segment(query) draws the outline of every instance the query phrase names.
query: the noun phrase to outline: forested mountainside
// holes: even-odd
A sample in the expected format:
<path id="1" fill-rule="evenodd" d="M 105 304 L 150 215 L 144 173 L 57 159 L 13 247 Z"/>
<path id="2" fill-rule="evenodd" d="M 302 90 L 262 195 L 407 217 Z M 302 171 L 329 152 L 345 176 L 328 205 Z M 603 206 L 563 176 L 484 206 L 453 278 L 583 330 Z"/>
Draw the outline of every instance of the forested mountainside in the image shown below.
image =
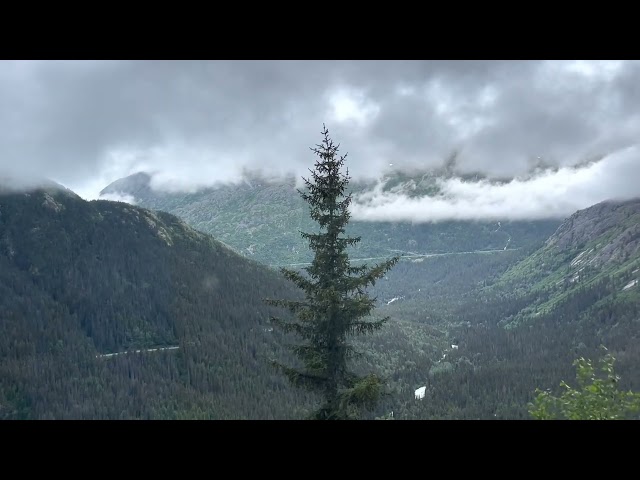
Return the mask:
<path id="1" fill-rule="evenodd" d="M 151 177 L 142 172 L 118 180 L 103 189 L 101 194 L 127 195 L 133 197 L 138 206 L 173 213 L 198 230 L 211 234 L 244 255 L 266 264 L 283 264 L 310 261 L 310 253 L 298 231 L 312 231 L 315 227 L 308 214 L 308 207 L 296 191 L 294 179 L 276 181 L 249 175 L 242 184 L 221 185 L 191 193 L 172 193 L 153 190 L 150 185 Z M 460 221 L 414 224 L 410 222 L 365 222 L 352 219 L 347 228 L 348 234 L 362 237 L 362 242 L 349 251 L 353 258 L 384 257 L 396 254 L 459 252 L 511 249 L 536 246 L 554 232 L 560 222 L 556 220 L 482 222 Z M 400 191 L 409 196 L 424 196 L 437 192 L 437 172 L 410 175 L 395 171 L 384 177 L 382 191 Z M 355 194 L 373 188 L 373 182 L 354 182 L 350 186 Z"/>
<path id="2" fill-rule="evenodd" d="M 404 278 L 430 278 L 426 270 L 436 274 L 430 284 L 420 284 L 420 292 L 414 291 L 390 305 L 421 322 L 448 325 L 443 334 L 450 342 L 436 361 L 425 360 L 411 372 L 406 372 L 406 378 L 413 378 L 399 397 L 405 400 L 385 405 L 388 409 L 395 408 L 396 418 L 529 418 L 526 405 L 536 387 L 555 390 L 561 380 L 570 381 L 576 377 L 571 362 L 578 357 L 597 358 L 599 345 L 605 345 L 618 360 L 617 371 L 622 377 L 621 389 L 640 390 L 640 251 L 639 246 L 640 216 L 640 199 L 626 202 L 605 202 L 575 213 L 560 226 L 541 248 L 512 266 L 493 262 L 494 268 L 483 268 L 484 273 L 476 276 L 472 267 L 467 281 L 447 277 L 446 270 L 457 270 L 460 266 L 441 267 L 436 264 L 460 261 L 454 257 L 427 259 L 422 263 L 406 262 L 397 266 L 406 270 L 394 272 Z M 424 400 L 411 399 L 411 389 L 427 386 Z M 476 258 L 469 266 L 478 264 Z M 507 260 L 498 256 L 494 260 Z"/>
<path id="3" fill-rule="evenodd" d="M 299 418 L 307 399 L 288 388 L 285 381 L 270 368 L 266 357 L 281 355 L 267 318 L 276 311 L 263 305 L 263 297 L 287 297 L 297 294 L 276 272 L 241 257 L 208 236 L 191 229 L 173 215 L 150 211 L 123 203 L 100 201 L 86 202 L 68 190 L 52 186 L 29 193 L 0 193 L 0 418 Z"/>
<path id="4" fill-rule="evenodd" d="M 289 297 L 299 294 L 276 272 L 239 256 L 212 238 L 193 229 L 174 216 L 121 203 L 102 201 L 85 202 L 68 190 L 52 186 L 27 193 L 2 193 L 0 202 L 0 418 L 304 418 L 312 399 L 290 388 L 283 377 L 270 367 L 268 357 L 285 357 L 284 340 L 267 322 L 270 315 L 284 312 L 265 306 L 261 299 Z M 386 377 L 390 390 L 373 416 L 403 419 L 528 418 L 527 408 L 536 388 L 556 388 L 560 381 L 574 378 L 572 362 L 577 356 L 597 357 L 599 344 L 605 344 L 617 358 L 622 388 L 640 389 L 640 317 L 636 283 L 638 256 L 636 231 L 638 202 L 601 204 L 573 215 L 537 251 L 511 250 L 472 254 L 467 253 L 401 260 L 372 290 L 378 298 L 377 316 L 390 315 L 392 320 L 376 335 L 356 341 L 365 354 L 356 368 L 377 371 Z M 570 282 L 584 257 L 592 265 L 579 272 L 586 280 Z M 426 386 L 424 399 L 416 400 L 414 390 Z"/>
<path id="5" fill-rule="evenodd" d="M 533 301 L 510 319 L 504 319 L 507 325 L 528 321 L 555 309 L 567 298 L 583 298 L 582 304 L 577 314 L 590 308 L 593 303 L 603 304 L 612 303 L 634 303 L 640 301 L 640 288 L 637 284 L 640 277 L 640 199 L 623 202 L 604 202 L 577 212 L 564 222 L 539 250 L 510 268 L 498 281 L 492 289 L 515 293 L 527 293 L 534 296 Z"/>

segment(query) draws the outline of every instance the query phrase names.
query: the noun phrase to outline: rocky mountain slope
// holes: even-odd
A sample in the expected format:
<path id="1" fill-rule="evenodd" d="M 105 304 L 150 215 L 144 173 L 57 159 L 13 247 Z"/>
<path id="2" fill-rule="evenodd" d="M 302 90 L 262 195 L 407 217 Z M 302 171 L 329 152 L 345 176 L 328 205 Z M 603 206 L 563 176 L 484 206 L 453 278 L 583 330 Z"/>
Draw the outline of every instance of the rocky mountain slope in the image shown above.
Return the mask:
<path id="1" fill-rule="evenodd" d="M 608 301 L 629 302 L 640 301 L 638 281 L 640 277 L 640 199 L 621 202 L 604 202 L 575 213 L 563 223 L 541 248 L 506 271 L 493 288 L 538 294 L 536 300 L 522 311 L 513 321 L 517 322 L 537 316 L 554 308 L 570 297 L 597 288 L 604 283 L 610 286 L 607 295 L 594 295 L 591 303 L 585 301 L 584 309 L 597 302 L 603 303 Z"/>

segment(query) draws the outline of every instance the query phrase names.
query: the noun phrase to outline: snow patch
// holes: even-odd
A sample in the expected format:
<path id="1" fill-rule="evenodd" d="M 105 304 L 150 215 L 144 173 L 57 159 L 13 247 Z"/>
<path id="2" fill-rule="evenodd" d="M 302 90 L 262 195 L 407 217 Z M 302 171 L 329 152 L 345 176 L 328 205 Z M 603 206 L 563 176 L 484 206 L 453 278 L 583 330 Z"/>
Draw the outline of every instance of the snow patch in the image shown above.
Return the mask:
<path id="1" fill-rule="evenodd" d="M 400 299 L 402 299 L 405 297 L 403 296 L 399 297 L 395 297 L 388 301 L 387 304 L 388 305 L 389 305 L 394 302 Z"/>
<path id="2" fill-rule="evenodd" d="M 434 363 L 438 364 L 442 362 L 442 361 L 446 359 L 447 355 L 447 353 L 444 353 L 442 357 L 436 362 Z"/>
<path id="3" fill-rule="evenodd" d="M 572 267 L 574 267 L 581 263 L 585 261 L 585 260 L 584 256 L 589 254 L 589 253 L 593 252 L 594 248 L 590 249 L 591 250 L 581 252 L 578 256 L 573 259 L 570 265 Z"/>
<path id="4" fill-rule="evenodd" d="M 638 284 L 638 279 L 635 279 L 630 282 L 622 289 L 623 291 L 629 289 Z"/>
<path id="5" fill-rule="evenodd" d="M 426 385 L 415 390 L 414 395 L 415 395 L 415 399 L 420 399 L 420 400 L 424 398 L 426 394 Z"/>

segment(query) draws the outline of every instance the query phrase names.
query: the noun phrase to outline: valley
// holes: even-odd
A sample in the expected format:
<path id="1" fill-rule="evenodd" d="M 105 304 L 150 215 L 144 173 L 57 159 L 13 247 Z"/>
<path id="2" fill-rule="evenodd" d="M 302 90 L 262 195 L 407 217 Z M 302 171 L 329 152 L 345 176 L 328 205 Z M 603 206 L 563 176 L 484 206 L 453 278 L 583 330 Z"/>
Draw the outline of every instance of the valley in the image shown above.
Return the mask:
<path id="1" fill-rule="evenodd" d="M 305 255 L 272 255 L 265 266 L 256 261 L 227 233 L 223 244 L 169 214 L 120 203 L 104 201 L 85 202 L 65 189 L 50 187 L 41 191 L 0 196 L 0 222 L 2 310 L 10 313 L 3 324 L 1 413 L 6 418 L 301 418 L 314 399 L 292 390 L 268 365 L 268 357 L 288 358 L 283 335 L 269 326 L 269 309 L 259 300 L 271 292 L 296 296 L 295 290 L 276 273 L 281 266 L 300 270 Z M 391 317 L 382 330 L 369 337 L 353 340 L 364 355 L 355 363 L 358 372 L 378 371 L 387 381 L 387 394 L 371 418 L 384 418 L 393 410 L 395 419 L 528 418 L 527 406 L 536 387 L 552 386 L 571 375 L 571 362 L 576 354 L 594 354 L 602 342 L 616 354 L 626 387 L 638 388 L 640 378 L 633 367 L 640 362 L 637 276 L 640 266 L 638 250 L 639 201 L 594 206 L 562 222 L 527 222 L 511 225 L 509 236 L 493 249 L 491 235 L 506 230 L 505 224 L 454 223 L 419 225 L 361 223 L 358 228 L 385 241 L 384 249 L 371 242 L 364 250 L 372 256 L 352 256 L 356 265 L 400 255 L 400 262 L 370 290 L 377 299 L 374 318 Z M 433 252 L 421 239 L 447 237 L 455 229 L 465 241 L 451 242 L 450 251 Z M 58 389 L 61 372 L 77 372 Z M 273 393 L 265 397 L 252 394 L 256 387 Z M 252 222 L 248 210 L 235 213 Z M 41 371 L 39 383 L 31 382 L 36 370 Z M 183 202 L 181 209 L 202 208 Z M 489 231 L 489 236 L 478 239 L 478 231 Z M 35 387 L 48 392 L 37 397 Z"/>
<path id="2" fill-rule="evenodd" d="M 388 378 L 393 398 L 378 414 L 384 415 L 384 408 L 395 411 L 395 418 L 528 418 L 526 407 L 533 390 L 542 384 L 551 385 L 571 376 L 572 357 L 579 353 L 595 355 L 600 342 L 612 346 L 622 338 L 594 325 L 592 316 L 613 310 L 623 317 L 615 328 L 633 333 L 617 347 L 626 381 L 635 386 L 640 379 L 629 371 L 629 366 L 640 360 L 636 349 L 626 343 L 636 337 L 637 317 L 632 320 L 639 297 L 627 287 L 630 297 L 607 300 L 611 286 L 594 282 L 614 274 L 611 282 L 624 282 L 623 289 L 633 281 L 627 274 L 639 260 L 637 250 L 626 245 L 628 265 L 614 261 L 609 268 L 591 271 L 577 264 L 588 261 L 589 250 L 564 252 L 556 246 L 564 247 L 568 237 L 591 243 L 609 252 L 612 229 L 620 229 L 624 239 L 633 242 L 633 233 L 626 230 L 640 223 L 628 210 L 639 207 L 633 200 L 613 221 L 606 205 L 599 205 L 577 214 L 596 226 L 595 232 L 606 231 L 608 236 L 595 240 L 572 228 L 580 226 L 573 217 L 564 221 L 478 223 L 474 222 L 448 222 L 424 225 L 355 222 L 351 234 L 362 234 L 365 249 L 374 255 L 364 257 L 358 250 L 350 252 L 354 263 L 376 262 L 399 254 L 402 261 L 371 291 L 378 299 L 377 315 L 390 315 L 390 321 L 384 331 L 359 344 L 368 356 L 367 365 L 377 365 Z M 270 184 L 260 194 L 261 208 L 286 212 L 303 225 L 302 206 L 291 190 L 283 194 L 284 185 Z M 444 411 L 435 408 L 436 402 L 416 404 L 413 393 L 427 382 L 432 401 L 445 393 L 438 390 L 440 382 L 448 395 L 438 400 L 449 405 L 456 398 L 465 405 L 476 395 L 471 388 L 500 388 L 481 397 L 480 405 Z M 549 323 L 563 325 L 556 335 L 566 339 L 553 349 L 555 368 L 551 368 L 550 359 L 533 357 L 526 343 L 547 342 Z M 267 240 L 264 246 L 270 252 L 267 264 L 274 268 L 284 267 L 298 269 L 309 264 L 288 251 L 282 254 Z M 137 175 L 144 191 L 138 198 L 135 190 L 124 191 L 146 206 L 169 205 L 171 196 L 151 191 L 146 176 Z M 227 233 L 224 220 L 219 224 L 207 223 L 209 233 L 222 235 L 236 251 L 242 252 L 241 237 Z M 404 187 L 405 192 L 418 182 L 409 176 L 387 176 L 385 188 Z M 179 212 L 193 220 L 207 214 L 193 210 L 189 203 L 194 197 L 187 195 L 179 199 Z M 205 208 L 220 193 L 212 189 L 198 193 L 197 208 Z M 236 215 L 252 222 L 253 204 L 240 202 L 241 207 Z M 517 392 L 510 408 L 499 406 L 502 398 L 510 391 Z M 481 385 L 470 378 L 487 376 L 505 377 L 501 383 L 491 379 Z M 254 243 L 252 251 L 244 254 L 254 258 L 264 245 Z M 452 341 L 462 340 L 462 349 L 448 352 Z M 535 362 L 544 374 L 530 374 L 531 362 Z M 582 282 L 573 281 L 576 268 L 581 268 Z M 272 229 L 271 238 L 282 238 L 275 227 L 263 225 Z M 271 189 L 279 190 L 275 200 L 266 193 Z M 477 344 L 477 338 L 485 338 L 489 344 Z M 459 381 L 459 388 L 451 389 L 451 381 Z M 590 283 L 592 294 L 582 293 Z M 567 308 L 573 313 L 568 326 Z M 523 343 L 516 348 L 511 337 Z M 484 405 L 489 397 L 494 407 Z M 452 239 L 445 246 L 440 239 Z M 376 244 L 371 237 L 385 240 Z M 273 258 L 281 258 L 284 262 L 274 263 Z M 463 391 L 452 398 L 454 390 Z M 619 246 L 628 243 L 617 239 Z M 577 296 L 585 299 L 576 304 Z M 355 191 L 366 187 L 358 184 Z M 527 324 L 526 330 L 516 326 Z"/>
<path id="3" fill-rule="evenodd" d="M 104 188 L 100 193 L 107 198 L 132 198 L 136 205 L 154 210 L 162 210 L 180 217 L 193 228 L 212 235 L 242 255 L 264 264 L 283 265 L 309 262 L 311 258 L 308 247 L 299 235 L 299 231 L 313 231 L 315 226 L 308 215 L 308 207 L 297 192 L 295 179 L 277 180 L 249 175 L 243 183 L 206 188 L 193 193 L 176 193 L 153 190 L 151 175 L 141 172 L 116 181 Z M 526 249 L 543 241 L 554 232 L 560 222 L 556 220 L 483 222 L 477 221 L 447 221 L 417 224 L 406 222 L 367 222 L 352 219 L 347 227 L 347 234 L 361 237 L 363 241 L 349 250 L 350 257 L 368 259 L 387 258 L 397 252 L 429 254 L 522 248 Z M 410 175 L 395 171 L 382 178 L 380 188 L 384 191 L 400 191 L 414 195 L 434 193 L 436 180 L 432 173 L 417 173 Z M 375 186 L 370 182 L 354 182 L 351 192 L 355 195 L 362 194 Z"/>

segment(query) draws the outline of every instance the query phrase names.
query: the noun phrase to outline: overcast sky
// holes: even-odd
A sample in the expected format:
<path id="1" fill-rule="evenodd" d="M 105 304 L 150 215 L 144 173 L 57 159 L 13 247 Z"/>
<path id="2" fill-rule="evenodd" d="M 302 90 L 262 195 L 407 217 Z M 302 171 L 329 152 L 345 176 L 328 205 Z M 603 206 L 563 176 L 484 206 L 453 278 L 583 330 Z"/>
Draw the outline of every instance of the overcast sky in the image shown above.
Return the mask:
<path id="1" fill-rule="evenodd" d="M 443 195 L 435 199 L 411 201 L 398 194 L 369 196 L 353 207 L 356 218 L 424 221 L 448 218 L 537 218 L 566 215 L 607 198 L 640 196 L 640 160 L 638 146 L 640 130 L 640 61 L 0 61 L 0 177 L 24 180 L 44 176 L 64 184 L 86 198 L 97 198 L 98 192 L 111 181 L 139 170 L 155 171 L 154 186 L 190 190 L 222 181 L 235 180 L 243 170 L 259 168 L 270 174 L 305 174 L 315 158 L 307 148 L 319 141 L 323 121 L 348 155 L 348 167 L 354 177 L 375 177 L 390 168 L 439 166 L 454 151 L 459 152 L 457 165 L 461 172 L 478 171 L 492 176 L 521 177 L 502 185 L 451 179 L 442 184 Z M 559 167 L 523 177 L 539 159 L 547 165 Z"/>

